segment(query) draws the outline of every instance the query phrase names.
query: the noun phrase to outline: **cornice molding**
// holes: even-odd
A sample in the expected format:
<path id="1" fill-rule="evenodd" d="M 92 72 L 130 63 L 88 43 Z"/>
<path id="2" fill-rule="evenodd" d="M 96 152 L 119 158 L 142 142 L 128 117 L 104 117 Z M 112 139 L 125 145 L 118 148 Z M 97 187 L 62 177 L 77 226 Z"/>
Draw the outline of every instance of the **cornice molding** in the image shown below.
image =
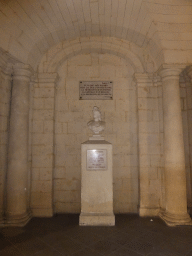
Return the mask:
<path id="1" fill-rule="evenodd" d="M 58 78 L 59 78 L 58 73 L 54 72 L 52 73 L 46 72 L 48 73 L 38 73 L 37 77 L 37 81 L 40 83 L 53 83 L 57 82 Z"/>

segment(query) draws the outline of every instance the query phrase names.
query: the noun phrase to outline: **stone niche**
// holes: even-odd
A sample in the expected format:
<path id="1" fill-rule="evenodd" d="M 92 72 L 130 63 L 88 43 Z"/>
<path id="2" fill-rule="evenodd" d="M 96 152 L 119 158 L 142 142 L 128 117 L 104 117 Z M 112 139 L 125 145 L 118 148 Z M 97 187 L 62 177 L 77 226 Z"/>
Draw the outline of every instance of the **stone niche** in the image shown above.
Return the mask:
<path id="1" fill-rule="evenodd" d="M 87 127 L 87 123 L 91 118 L 91 110 L 95 105 L 102 109 L 103 118 L 106 122 L 105 139 L 113 144 L 113 170 L 114 192 L 114 213 L 138 212 L 138 162 L 137 139 L 137 110 L 136 87 L 133 81 L 133 75 L 134 71 L 131 65 L 121 58 L 108 54 L 100 54 L 94 53 L 92 54 L 81 54 L 66 61 L 59 67 L 58 74 L 60 78 L 57 87 L 55 97 L 55 147 L 56 151 L 55 158 L 54 187 L 54 199 L 55 211 L 59 213 L 67 212 L 80 213 L 80 194 L 81 168 L 80 161 L 81 143 L 87 140 L 90 135 L 90 131 Z M 113 100 L 79 100 L 79 81 L 113 81 Z"/>

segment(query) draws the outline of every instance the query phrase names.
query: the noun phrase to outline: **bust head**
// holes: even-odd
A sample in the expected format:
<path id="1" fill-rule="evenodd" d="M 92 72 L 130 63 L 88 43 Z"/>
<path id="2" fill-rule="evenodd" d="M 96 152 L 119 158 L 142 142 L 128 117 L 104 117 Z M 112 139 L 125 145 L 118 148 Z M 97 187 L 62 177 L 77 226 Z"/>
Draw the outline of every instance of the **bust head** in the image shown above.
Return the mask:
<path id="1" fill-rule="evenodd" d="M 101 113 L 98 107 L 94 106 L 93 109 L 93 113 L 94 121 L 96 122 L 101 121 Z"/>
<path id="2" fill-rule="evenodd" d="M 105 126 L 105 122 L 103 121 L 101 121 L 101 113 L 98 107 L 94 106 L 93 109 L 93 116 L 94 120 L 89 121 L 87 124 L 88 126 L 94 133 L 95 134 L 97 135 L 104 130 Z"/>

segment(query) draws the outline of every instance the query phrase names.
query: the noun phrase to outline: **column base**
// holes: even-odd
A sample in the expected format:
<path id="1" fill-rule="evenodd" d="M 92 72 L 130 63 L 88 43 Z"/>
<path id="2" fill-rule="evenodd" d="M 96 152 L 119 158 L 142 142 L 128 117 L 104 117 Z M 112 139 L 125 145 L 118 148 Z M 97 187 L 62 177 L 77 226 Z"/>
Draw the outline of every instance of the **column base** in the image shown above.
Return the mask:
<path id="1" fill-rule="evenodd" d="M 7 217 L 4 221 L 4 226 L 9 226 L 22 227 L 26 225 L 31 219 L 32 218 L 32 214 L 31 211 L 27 212 L 26 214 L 13 216 L 7 216 Z"/>
<path id="2" fill-rule="evenodd" d="M 0 227 L 2 227 L 4 225 L 5 219 L 3 215 L 4 214 L 0 215 Z"/>
<path id="3" fill-rule="evenodd" d="M 114 226 L 115 224 L 115 216 L 112 212 L 112 214 L 108 214 L 90 213 L 81 213 L 79 219 L 79 225 L 82 226 Z"/>
<path id="4" fill-rule="evenodd" d="M 161 211 L 159 214 L 159 216 L 168 226 L 172 226 L 187 225 L 192 225 L 192 221 L 189 215 L 188 214 L 188 213 L 180 215 L 179 214 L 175 214 L 169 213 L 165 211 Z"/>
<path id="5" fill-rule="evenodd" d="M 188 211 L 189 215 L 192 215 L 192 206 L 190 206 L 189 208 L 188 206 Z"/>

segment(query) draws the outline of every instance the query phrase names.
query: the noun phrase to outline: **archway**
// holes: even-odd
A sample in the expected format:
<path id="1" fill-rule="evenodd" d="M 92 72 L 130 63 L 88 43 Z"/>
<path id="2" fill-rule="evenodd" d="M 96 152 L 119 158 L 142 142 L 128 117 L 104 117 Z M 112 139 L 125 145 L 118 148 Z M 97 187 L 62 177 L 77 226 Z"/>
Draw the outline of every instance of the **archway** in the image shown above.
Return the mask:
<path id="1" fill-rule="evenodd" d="M 36 181 L 32 181 L 32 204 L 34 215 L 39 214 L 53 213 L 53 206 L 52 195 L 54 190 L 54 200 L 58 205 L 67 204 L 68 211 L 75 212 L 79 211 L 79 199 L 80 192 L 77 193 L 72 190 L 80 190 L 80 180 L 75 178 L 72 174 L 80 175 L 80 144 L 89 138 L 86 129 L 86 124 L 91 117 L 91 109 L 93 105 L 99 105 L 107 123 L 112 124 L 107 127 L 106 133 L 109 141 L 116 143 L 115 150 L 115 157 L 116 189 L 116 202 L 120 202 L 121 206 L 116 203 L 116 212 L 137 212 L 138 208 L 138 152 L 137 143 L 138 139 L 137 130 L 137 93 L 135 84 L 133 81 L 133 74 L 136 72 L 144 72 L 144 67 L 140 59 L 130 49 L 130 45 L 123 43 L 119 40 L 108 43 L 106 38 L 102 44 L 95 43 L 94 40 L 84 43 L 75 41 L 65 48 L 59 46 L 52 49 L 43 57 L 38 69 L 38 79 L 35 85 L 37 94 L 36 92 L 34 99 L 35 118 L 33 118 L 34 124 L 43 123 L 43 131 L 40 135 L 37 129 L 33 134 L 33 139 L 36 148 L 32 155 L 32 171 L 38 169 L 38 172 L 48 172 L 49 176 L 46 181 L 42 181 L 37 184 L 42 184 L 41 188 L 36 188 Z M 114 101 L 109 101 L 97 102 L 85 101 L 80 104 L 78 97 L 78 80 L 114 80 Z M 74 205 L 69 201 L 63 201 L 63 198 L 73 198 Z M 37 156 L 37 148 L 41 148 L 41 155 Z M 33 198 L 39 194 L 43 197 L 37 200 Z M 47 184 L 46 190 L 42 191 L 43 183 Z M 67 154 L 67 160 L 63 159 L 63 152 Z M 124 125 L 117 125 L 116 120 Z M 129 193 L 134 190 L 134 187 L 137 188 L 134 193 Z M 117 172 L 120 165 L 120 171 L 121 175 Z M 121 200 L 127 200 L 125 205 Z M 43 198 L 44 195 L 47 199 L 48 203 Z M 37 164 L 35 158 L 41 163 Z M 58 206 L 56 211 L 61 211 Z M 68 179 L 65 174 L 66 168 Z M 57 76 L 59 80 L 55 82 Z M 62 161 L 66 161 L 65 166 Z M 66 88 L 63 87 L 65 82 Z M 45 159 L 43 164 L 42 158 Z M 78 70 L 75 71 L 78 65 Z M 54 177 L 54 184 L 52 178 Z"/>

